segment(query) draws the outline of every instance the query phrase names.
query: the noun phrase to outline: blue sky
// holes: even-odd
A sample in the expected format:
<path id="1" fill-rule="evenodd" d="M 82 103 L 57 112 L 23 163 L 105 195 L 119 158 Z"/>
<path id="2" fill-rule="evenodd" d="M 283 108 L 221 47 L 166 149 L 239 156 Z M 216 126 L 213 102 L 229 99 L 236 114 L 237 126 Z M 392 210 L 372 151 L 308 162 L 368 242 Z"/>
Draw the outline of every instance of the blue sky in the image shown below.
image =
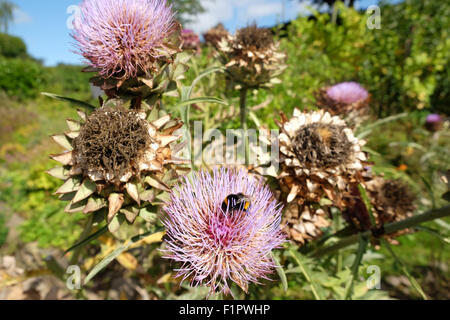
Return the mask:
<path id="1" fill-rule="evenodd" d="M 31 55 L 44 61 L 45 65 L 55 65 L 60 62 L 74 64 L 81 64 L 81 58 L 73 52 L 73 41 L 69 34 L 68 21 L 74 12 L 69 10 L 79 3 L 79 0 L 9 0 L 19 6 L 15 13 L 15 18 L 10 28 L 9 32 L 24 39 Z M 270 26 L 283 20 L 287 21 L 294 18 L 299 14 L 306 12 L 306 6 L 297 1 L 287 0 L 204 0 L 207 12 L 198 17 L 196 22 L 192 23 L 189 27 L 200 33 L 205 31 L 219 22 L 223 22 L 228 29 L 232 31 L 249 23 L 255 21 L 261 26 Z M 372 4 L 376 4 L 378 0 L 361 0 L 358 4 L 361 8 L 365 8 Z"/>

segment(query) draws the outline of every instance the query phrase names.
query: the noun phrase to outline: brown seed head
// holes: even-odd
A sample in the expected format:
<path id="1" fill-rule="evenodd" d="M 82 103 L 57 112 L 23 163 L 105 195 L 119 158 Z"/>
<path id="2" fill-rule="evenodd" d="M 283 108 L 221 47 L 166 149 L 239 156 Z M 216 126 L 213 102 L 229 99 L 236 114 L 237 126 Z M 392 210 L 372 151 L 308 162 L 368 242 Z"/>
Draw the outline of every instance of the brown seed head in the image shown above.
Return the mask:
<path id="1" fill-rule="evenodd" d="M 120 108 L 102 108 L 93 113 L 82 128 L 79 135 L 74 141 L 74 154 L 76 162 L 82 169 L 84 173 L 95 171 L 101 171 L 117 178 L 123 176 L 126 172 L 133 171 L 138 171 L 138 160 L 142 154 L 149 146 L 151 141 L 146 122 L 140 118 L 137 112 Z"/>
<path id="2" fill-rule="evenodd" d="M 301 163 L 305 163 L 310 166 L 321 167 L 329 167 L 336 166 L 342 163 L 346 163 L 353 153 L 352 148 L 352 143 L 348 140 L 347 136 L 343 130 L 343 126 L 328 124 L 314 123 L 303 127 L 299 130 L 293 142 L 294 144 L 293 148 L 296 155 Z"/>

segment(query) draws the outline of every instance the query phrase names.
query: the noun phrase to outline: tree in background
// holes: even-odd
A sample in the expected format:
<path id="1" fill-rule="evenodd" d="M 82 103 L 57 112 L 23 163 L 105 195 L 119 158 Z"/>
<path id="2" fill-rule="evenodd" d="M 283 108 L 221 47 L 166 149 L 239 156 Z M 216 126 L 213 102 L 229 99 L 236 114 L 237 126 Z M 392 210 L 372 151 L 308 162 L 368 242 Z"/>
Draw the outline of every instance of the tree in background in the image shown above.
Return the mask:
<path id="1" fill-rule="evenodd" d="M 338 0 L 313 0 L 312 2 L 318 5 L 328 4 L 328 5 L 331 9 Z M 355 1 L 356 0 L 339 0 L 342 1 L 346 6 L 350 7 L 354 7 Z"/>
<path id="2" fill-rule="evenodd" d="M 168 2 L 172 5 L 176 13 L 177 19 L 180 23 L 184 24 L 192 21 L 195 16 L 201 13 L 206 12 L 200 0 L 169 0 Z"/>
<path id="3" fill-rule="evenodd" d="M 334 10 L 334 5 L 339 1 L 343 3 L 348 7 L 354 7 L 356 0 L 310 0 L 309 2 L 319 8 L 324 5 L 328 5 L 328 11 L 331 12 Z M 306 0 L 295 0 L 301 2 L 306 2 Z"/>
<path id="4" fill-rule="evenodd" d="M 8 32 L 9 23 L 13 20 L 13 12 L 16 7 L 16 5 L 6 0 L 0 0 L 0 31 L 6 33 Z"/>

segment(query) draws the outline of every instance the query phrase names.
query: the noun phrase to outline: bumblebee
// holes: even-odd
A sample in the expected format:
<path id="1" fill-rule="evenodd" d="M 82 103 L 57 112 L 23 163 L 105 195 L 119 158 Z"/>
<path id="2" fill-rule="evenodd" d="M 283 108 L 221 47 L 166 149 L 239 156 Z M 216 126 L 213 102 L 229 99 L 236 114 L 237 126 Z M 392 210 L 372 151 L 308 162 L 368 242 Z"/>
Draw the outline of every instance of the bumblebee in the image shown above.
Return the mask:
<path id="1" fill-rule="evenodd" d="M 249 196 L 247 196 L 242 193 L 237 193 L 239 194 L 231 194 L 226 197 L 223 202 L 221 207 L 224 213 L 228 210 L 230 212 L 239 210 L 245 212 L 248 210 L 251 204 L 251 200 Z"/>

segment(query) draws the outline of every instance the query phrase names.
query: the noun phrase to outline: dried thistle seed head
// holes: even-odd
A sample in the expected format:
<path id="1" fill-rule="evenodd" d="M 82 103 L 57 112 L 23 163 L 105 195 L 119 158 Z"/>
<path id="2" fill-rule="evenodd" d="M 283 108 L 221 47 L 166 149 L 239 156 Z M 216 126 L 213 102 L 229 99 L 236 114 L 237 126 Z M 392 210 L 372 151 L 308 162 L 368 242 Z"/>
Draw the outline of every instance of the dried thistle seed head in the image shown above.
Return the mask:
<path id="1" fill-rule="evenodd" d="M 374 208 L 375 208 L 378 222 L 380 224 L 401 220 L 412 215 L 416 207 L 415 203 L 416 199 L 416 195 L 412 192 L 407 184 L 400 180 L 387 180 L 380 176 L 375 176 L 365 183 L 367 188 L 369 197 Z"/>
<path id="2" fill-rule="evenodd" d="M 119 106 L 112 108 L 108 104 L 95 111 L 89 116 L 84 112 L 78 111 L 81 121 L 67 120 L 69 131 L 62 135 L 56 135 L 51 138 L 68 151 L 61 154 L 51 156 L 52 160 L 58 161 L 62 166 L 50 169 L 47 173 L 66 182 L 55 192 L 64 201 L 70 201 L 66 208 L 67 213 L 80 212 L 88 214 L 103 210 L 111 232 L 116 232 L 120 227 L 120 217 L 125 217 L 129 223 L 133 223 L 138 216 L 151 223 L 155 222 L 156 215 L 148 211 L 146 207 L 151 203 L 163 192 L 168 192 L 177 179 L 179 174 L 187 172 L 177 165 L 186 164 L 185 160 L 173 157 L 183 149 L 183 144 L 173 145 L 182 137 L 174 133 L 183 126 L 181 121 L 171 119 L 170 115 L 159 116 L 159 109 L 146 107 L 138 111 L 125 109 Z"/>
<path id="3" fill-rule="evenodd" d="M 225 65 L 228 76 L 234 81 L 240 85 L 248 88 L 271 87 L 272 85 L 280 82 L 276 77 L 280 75 L 285 69 L 286 55 L 279 50 L 279 43 L 275 42 L 270 31 L 266 29 L 257 28 L 256 26 L 249 26 L 249 27 L 238 30 L 235 36 L 230 35 L 223 38 L 217 46 L 220 61 Z"/>
<path id="4" fill-rule="evenodd" d="M 325 194 L 335 205 L 341 207 L 342 195 L 338 192 L 344 192 L 347 184 L 360 178 L 358 172 L 363 169 L 363 162 L 367 160 L 365 154 L 361 149 L 365 142 L 354 137 L 352 130 L 347 127 L 345 121 L 337 117 L 333 117 L 328 113 L 323 111 L 304 113 L 295 108 L 293 117 L 289 120 L 283 113 L 282 121 L 278 123 L 281 132 L 279 138 L 281 155 L 280 160 L 282 172 L 278 177 L 281 189 L 288 193 L 287 202 L 292 202 L 295 198 L 300 205 L 306 202 L 319 202 Z"/>
<path id="5" fill-rule="evenodd" d="M 250 47 L 254 48 L 258 50 L 267 48 L 274 44 L 273 36 L 270 30 L 263 28 L 259 28 L 255 25 L 253 25 L 243 28 L 237 31 L 236 40 L 237 43 L 244 47 Z"/>
<path id="6" fill-rule="evenodd" d="M 416 197 L 405 183 L 400 180 L 387 180 L 382 184 L 378 194 L 378 199 L 382 207 L 394 216 L 388 219 L 394 218 L 392 221 L 398 220 L 396 218 L 404 218 L 411 214 L 415 209 L 415 204 Z"/>
<path id="7" fill-rule="evenodd" d="M 139 172 L 139 161 L 153 141 L 149 133 L 148 123 L 140 117 L 136 111 L 128 110 L 121 108 L 102 108 L 93 113 L 88 119 L 81 129 L 78 137 L 74 139 L 74 154 L 75 160 L 86 174 L 98 172 L 104 177 L 114 177 L 116 180 L 132 172 L 133 173 Z"/>
<path id="8" fill-rule="evenodd" d="M 300 162 L 313 166 L 325 168 L 336 166 L 342 163 L 346 163 L 353 154 L 352 145 L 344 131 L 345 127 L 331 124 L 316 123 L 312 123 L 298 130 L 293 140 L 293 148 L 296 155 Z"/>
<path id="9" fill-rule="evenodd" d="M 385 224 L 403 220 L 413 215 L 416 208 L 415 202 L 416 200 L 416 195 L 412 192 L 407 184 L 400 180 L 387 180 L 380 176 L 374 176 L 364 183 L 368 192 L 367 193 L 373 207 L 373 211 L 377 226 L 380 227 Z M 414 232 L 412 229 L 404 229 L 392 234 L 382 236 L 393 244 L 398 244 L 395 238 L 402 235 Z"/>
<path id="10" fill-rule="evenodd" d="M 323 233 L 322 229 L 329 227 L 331 223 L 327 216 L 327 208 L 316 208 L 309 204 L 298 205 L 297 203 L 291 203 L 287 207 L 281 223 L 282 230 L 288 234 L 288 238 L 296 243 L 297 245 L 302 246 L 309 242 L 319 238 Z"/>
<path id="11" fill-rule="evenodd" d="M 224 38 L 226 38 L 230 35 L 228 31 L 225 28 L 222 23 L 219 23 L 219 24 L 209 30 L 203 35 L 204 37 L 205 43 L 212 45 L 214 47 L 216 47 L 219 42 Z"/>

